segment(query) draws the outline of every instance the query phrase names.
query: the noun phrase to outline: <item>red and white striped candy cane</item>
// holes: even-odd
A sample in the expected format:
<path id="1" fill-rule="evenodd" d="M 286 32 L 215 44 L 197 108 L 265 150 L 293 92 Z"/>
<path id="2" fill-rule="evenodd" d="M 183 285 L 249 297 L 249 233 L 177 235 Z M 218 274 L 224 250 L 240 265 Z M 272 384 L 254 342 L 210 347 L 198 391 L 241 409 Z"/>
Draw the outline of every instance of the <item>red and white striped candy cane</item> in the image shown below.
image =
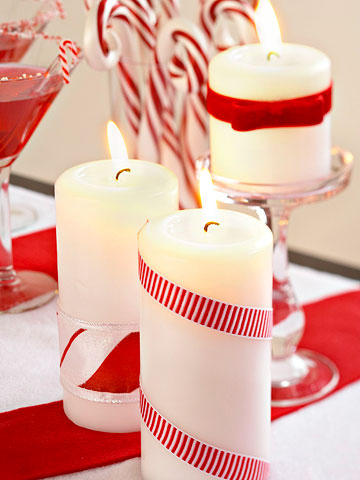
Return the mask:
<path id="1" fill-rule="evenodd" d="M 200 7 L 199 22 L 203 29 L 209 41 L 212 42 L 215 53 L 231 46 L 252 42 L 256 39 L 254 15 L 254 10 L 251 4 L 246 0 L 204 0 Z M 235 24 L 236 37 L 230 37 L 229 21 Z M 226 44 L 222 37 L 226 32 Z"/>
<path id="2" fill-rule="evenodd" d="M 84 6 L 86 11 L 90 10 L 92 3 L 92 1 L 90 0 L 84 0 Z"/>
<path id="3" fill-rule="evenodd" d="M 183 103 L 181 111 L 173 111 L 173 121 L 164 124 L 164 142 L 171 146 L 167 141 L 168 137 L 176 139 L 178 156 L 173 153 L 170 157 L 171 150 L 162 155 L 161 162 L 174 170 L 178 175 L 180 182 L 180 190 L 181 206 L 188 208 L 197 206 L 197 185 L 193 163 L 189 163 L 188 156 L 180 141 L 181 121 L 175 132 L 167 127 L 174 127 L 176 118 L 190 114 L 195 121 L 191 135 L 196 137 L 195 143 L 200 146 L 207 141 L 207 134 L 206 123 L 207 113 L 203 100 L 203 89 L 206 84 L 208 64 L 207 47 L 205 39 L 198 27 L 185 19 L 178 18 L 169 21 L 159 35 L 159 50 L 162 48 L 160 61 L 166 66 L 165 74 L 174 88 L 178 98 Z"/>
<path id="4" fill-rule="evenodd" d="M 87 23 L 85 29 L 84 47 L 87 59 L 90 65 L 98 69 L 110 69 L 116 65 L 117 76 L 122 97 L 126 121 L 126 125 L 120 125 L 120 129 L 124 130 L 130 145 L 134 145 L 139 131 L 141 112 L 141 98 L 139 68 L 137 64 L 145 62 L 155 43 L 155 19 L 144 0 L 101 0 L 92 4 L 89 10 Z M 131 146 L 130 150 L 135 150 Z"/>
<path id="5" fill-rule="evenodd" d="M 162 66 L 158 59 L 157 50 L 155 49 L 153 54 L 153 58 L 150 64 L 146 86 L 144 100 L 143 112 L 141 120 L 137 151 L 139 158 L 143 158 L 149 161 L 160 162 L 160 142 L 163 130 L 163 115 L 168 95 L 168 83 Z"/>
<path id="6" fill-rule="evenodd" d="M 159 4 L 158 21 L 158 27 L 160 28 L 170 19 L 176 17 L 180 15 L 180 4 L 179 0 L 160 0 Z"/>
<path id="7" fill-rule="evenodd" d="M 65 85 L 70 83 L 70 69 L 72 64 L 73 66 L 79 55 L 79 51 L 78 48 L 73 41 L 68 39 L 65 39 L 60 42 L 59 47 L 59 58 L 61 66 L 62 74 Z M 71 62 L 69 63 L 67 54 L 70 53 L 71 57 Z"/>
<path id="8" fill-rule="evenodd" d="M 179 0 L 161 0 L 160 2 L 163 13 L 166 18 L 169 19 L 179 15 L 180 11 Z"/>

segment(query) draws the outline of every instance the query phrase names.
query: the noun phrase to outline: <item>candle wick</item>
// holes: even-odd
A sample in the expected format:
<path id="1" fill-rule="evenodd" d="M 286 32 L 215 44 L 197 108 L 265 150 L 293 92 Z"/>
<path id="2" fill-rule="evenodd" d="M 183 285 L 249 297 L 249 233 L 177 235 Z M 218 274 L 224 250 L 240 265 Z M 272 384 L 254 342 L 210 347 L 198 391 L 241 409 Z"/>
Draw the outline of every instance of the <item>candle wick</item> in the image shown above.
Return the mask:
<path id="1" fill-rule="evenodd" d="M 129 168 L 124 168 L 117 172 L 116 176 L 116 180 L 118 180 L 121 173 L 126 172 L 124 171 L 128 172 L 131 172 L 131 169 Z"/>
<path id="2" fill-rule="evenodd" d="M 219 223 L 214 221 L 209 221 L 211 222 L 207 222 L 204 227 L 204 231 L 207 232 L 210 225 L 215 225 L 219 226 L 220 225 Z"/>
<path id="3" fill-rule="evenodd" d="M 271 60 L 271 56 L 274 55 L 279 58 L 280 58 L 280 54 L 279 53 L 274 51 L 270 51 L 267 56 L 267 60 L 269 61 Z"/>

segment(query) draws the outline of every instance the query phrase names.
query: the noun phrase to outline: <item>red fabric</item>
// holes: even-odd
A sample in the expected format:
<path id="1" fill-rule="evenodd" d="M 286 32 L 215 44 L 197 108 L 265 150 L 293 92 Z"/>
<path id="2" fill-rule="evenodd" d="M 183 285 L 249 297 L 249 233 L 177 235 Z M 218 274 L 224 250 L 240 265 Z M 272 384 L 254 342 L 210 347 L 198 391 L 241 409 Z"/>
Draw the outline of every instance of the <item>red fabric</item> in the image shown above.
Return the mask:
<path id="1" fill-rule="evenodd" d="M 89 469 L 122 461 L 140 455 L 140 434 L 110 434 L 90 431 L 72 424 L 63 413 L 62 402 L 53 403 L 20 409 L 0 414 L 0 478 L 6 480 L 24 480 L 36 479 Z M 360 378 L 360 290 L 317 302 L 305 306 L 305 311 L 307 324 L 304 337 L 301 342 L 301 346 L 324 354 L 335 362 L 340 372 L 339 389 Z M 56 270 L 56 254 L 54 229 L 14 240 L 15 264 L 19 267 L 26 268 L 41 269 L 55 276 Z M 273 409 L 272 414 L 274 419 L 302 407 Z"/>
<path id="2" fill-rule="evenodd" d="M 120 434 L 114 434 L 91 431 L 74 425 L 64 414 L 62 402 L 53 402 L 53 403 L 20 409 L 0 414 L 0 479 L 5 480 L 24 480 L 39 479 L 83 470 L 111 464 L 129 459 L 140 455 L 140 433 Z"/>
<path id="3" fill-rule="evenodd" d="M 213 116 L 218 119 L 231 124 L 233 129 L 237 131 L 248 131 L 267 128 L 310 126 L 320 124 L 323 120 L 324 116 L 331 110 L 331 103 L 332 85 L 322 92 L 310 96 L 278 101 L 258 101 L 239 99 L 222 95 L 214 91 L 208 84 L 207 105 L 208 112 Z"/>
<path id="4" fill-rule="evenodd" d="M 340 374 L 340 379 L 335 391 L 340 389 L 352 382 L 360 379 L 360 291 L 356 291 L 328 298 L 311 304 L 305 305 L 305 309 L 306 326 L 304 335 L 300 343 L 300 347 L 315 351 L 324 355 L 333 361 L 338 367 Z M 272 420 L 304 407 L 298 405 L 297 407 L 279 408 L 272 408 Z"/>
<path id="5" fill-rule="evenodd" d="M 44 272 L 57 279 L 57 265 L 56 242 L 56 232 L 55 227 L 42 231 L 16 238 L 13 241 L 14 268 L 18 270 L 32 270 Z"/>

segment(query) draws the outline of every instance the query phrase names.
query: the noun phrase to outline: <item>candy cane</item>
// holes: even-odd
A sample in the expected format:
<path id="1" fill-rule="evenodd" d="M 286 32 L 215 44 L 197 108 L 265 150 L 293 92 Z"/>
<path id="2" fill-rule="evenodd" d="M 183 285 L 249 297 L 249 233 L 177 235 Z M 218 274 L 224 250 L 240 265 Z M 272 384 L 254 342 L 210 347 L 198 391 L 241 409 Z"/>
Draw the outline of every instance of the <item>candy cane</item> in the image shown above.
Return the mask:
<path id="1" fill-rule="evenodd" d="M 181 203 L 183 207 L 191 207 L 196 205 L 197 193 L 197 183 L 195 177 L 194 159 L 202 152 L 203 144 L 207 142 L 207 115 L 203 90 L 207 80 L 208 57 L 206 41 L 201 31 L 193 24 L 185 19 L 178 18 L 170 20 L 159 34 L 159 60 L 166 65 L 166 74 L 177 93 L 181 97 L 183 104 L 182 112 L 173 112 L 173 123 L 168 125 L 173 125 L 177 116 L 182 116 L 187 125 L 191 118 L 192 131 L 186 130 L 186 135 L 190 135 L 196 144 L 188 145 L 180 142 L 180 127 L 176 132 L 177 149 L 173 153 L 164 151 L 161 162 L 174 170 L 180 179 Z M 168 137 L 174 139 L 174 135 L 166 130 L 167 124 L 164 124 L 164 142 L 170 147 L 174 144 L 167 141 Z M 199 148 L 195 149 L 198 144 Z"/>
<path id="2" fill-rule="evenodd" d="M 132 44 L 137 43 L 139 39 L 143 46 L 151 51 L 155 44 L 155 17 L 153 17 L 144 0 L 97 0 L 91 6 L 88 13 L 85 27 L 84 42 L 84 50 L 88 63 L 94 68 L 100 70 L 107 70 L 111 68 L 119 61 L 122 54 L 128 54 L 122 46 L 125 37 L 123 31 L 124 23 L 136 32 L 138 38 L 132 36 L 129 40 Z M 134 61 L 143 61 L 145 58 L 133 58 Z"/>
<path id="3" fill-rule="evenodd" d="M 65 84 L 70 84 L 70 65 L 74 65 L 74 64 L 77 59 L 79 55 L 79 51 L 77 47 L 74 42 L 68 39 L 66 39 L 61 41 L 59 45 L 59 56 L 61 67 L 62 72 L 63 80 Z M 71 57 L 71 62 L 69 66 L 67 55 L 70 51 Z"/>
<path id="4" fill-rule="evenodd" d="M 92 1 L 90 0 L 84 0 L 84 6 L 86 11 L 90 10 L 92 3 Z"/>
<path id="5" fill-rule="evenodd" d="M 160 142 L 163 130 L 163 115 L 165 106 L 167 101 L 168 91 L 168 83 L 162 66 L 159 61 L 157 54 L 157 49 L 153 54 L 153 59 L 150 65 L 146 87 L 144 101 L 143 114 L 141 119 L 138 143 L 138 154 L 139 158 L 143 158 L 149 161 L 160 162 Z"/>
<path id="6" fill-rule="evenodd" d="M 170 19 L 174 17 L 176 17 L 180 15 L 180 4 L 179 0 L 161 0 L 159 1 L 158 20 L 158 28 L 159 28 L 163 27 L 166 22 Z"/>
<path id="7" fill-rule="evenodd" d="M 86 56 L 89 64 L 97 69 L 110 69 L 116 65 L 116 71 L 124 107 L 127 125 L 119 125 L 121 129 L 126 131 L 127 138 L 130 145 L 130 150 L 134 152 L 134 147 L 139 130 L 141 111 L 141 96 L 140 85 L 142 80 L 139 76 L 139 68 L 137 63 L 146 62 L 155 42 L 155 25 L 156 19 L 152 14 L 144 0 L 101 0 L 92 4 L 89 10 L 85 31 L 84 44 Z M 127 60 L 122 59 L 126 56 Z"/>
<path id="8" fill-rule="evenodd" d="M 200 16 L 199 21 L 209 41 L 212 42 L 215 53 L 231 46 L 255 41 L 256 37 L 254 26 L 254 10 L 251 4 L 246 0 L 204 0 L 200 7 Z M 229 21 L 234 23 L 237 36 L 233 38 L 229 28 Z"/>

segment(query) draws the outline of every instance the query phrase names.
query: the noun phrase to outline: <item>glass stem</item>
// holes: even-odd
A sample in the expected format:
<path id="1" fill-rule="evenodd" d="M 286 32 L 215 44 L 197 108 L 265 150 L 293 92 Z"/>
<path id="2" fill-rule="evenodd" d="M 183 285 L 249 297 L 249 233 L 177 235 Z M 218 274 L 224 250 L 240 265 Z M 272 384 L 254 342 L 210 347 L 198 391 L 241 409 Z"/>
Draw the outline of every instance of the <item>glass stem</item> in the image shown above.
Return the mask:
<path id="1" fill-rule="evenodd" d="M 9 285 L 13 285 L 17 281 L 15 272 L 13 268 L 13 260 L 11 236 L 10 218 L 9 189 L 10 167 L 0 168 L 0 288 Z"/>
<path id="2" fill-rule="evenodd" d="M 274 326 L 272 346 L 273 354 L 273 359 L 283 359 L 288 357 L 294 353 L 303 334 L 305 323 L 305 319 L 303 311 L 296 298 L 289 276 L 288 270 L 289 266 L 288 257 L 287 236 L 290 210 L 286 208 L 279 208 L 272 207 L 265 210 L 268 225 L 272 230 L 274 238 L 273 265 L 273 294 Z"/>
<path id="3" fill-rule="evenodd" d="M 273 258 L 273 271 L 274 287 L 278 288 L 281 287 L 286 288 L 289 286 L 288 267 L 289 266 L 288 257 L 287 238 L 289 218 L 289 212 L 285 210 L 273 209 L 266 211 L 268 225 L 271 229 L 274 237 Z"/>

